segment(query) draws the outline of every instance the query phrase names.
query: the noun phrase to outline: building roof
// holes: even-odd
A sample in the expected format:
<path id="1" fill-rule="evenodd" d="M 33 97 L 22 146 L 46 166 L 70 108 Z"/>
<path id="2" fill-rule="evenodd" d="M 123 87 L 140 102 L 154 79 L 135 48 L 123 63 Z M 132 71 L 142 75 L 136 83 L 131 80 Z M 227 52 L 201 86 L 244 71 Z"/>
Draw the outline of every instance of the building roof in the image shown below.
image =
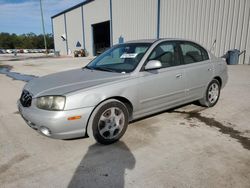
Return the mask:
<path id="1" fill-rule="evenodd" d="M 63 11 L 51 17 L 52 19 L 61 15 L 75 9 L 79 7 L 89 3 L 95 0 L 87 0 L 83 1 L 83 2 L 78 4 Z"/>

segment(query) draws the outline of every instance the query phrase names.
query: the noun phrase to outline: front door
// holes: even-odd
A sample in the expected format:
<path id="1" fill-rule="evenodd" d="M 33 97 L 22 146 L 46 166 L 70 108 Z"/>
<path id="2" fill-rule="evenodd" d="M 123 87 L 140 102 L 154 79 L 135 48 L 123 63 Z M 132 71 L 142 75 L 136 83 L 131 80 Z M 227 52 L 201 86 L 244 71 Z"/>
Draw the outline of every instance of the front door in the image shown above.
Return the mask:
<path id="1" fill-rule="evenodd" d="M 171 106 L 180 104 L 185 98 L 185 70 L 184 70 L 180 60 L 179 51 L 176 42 L 163 42 L 158 45 L 152 52 L 149 56 L 147 62 L 151 60 L 159 60 L 162 64 L 162 68 L 156 70 L 144 71 L 140 72 L 140 80 L 138 85 L 139 97 L 139 103 L 140 109 L 138 113 L 141 114 L 149 114 L 156 111 L 159 111 Z"/>

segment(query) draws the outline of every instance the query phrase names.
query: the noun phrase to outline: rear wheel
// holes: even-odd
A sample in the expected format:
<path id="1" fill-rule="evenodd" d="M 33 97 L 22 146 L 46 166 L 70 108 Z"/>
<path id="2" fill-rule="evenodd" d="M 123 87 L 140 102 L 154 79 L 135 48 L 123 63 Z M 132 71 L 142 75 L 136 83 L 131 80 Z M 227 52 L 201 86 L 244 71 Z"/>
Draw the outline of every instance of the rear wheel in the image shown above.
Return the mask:
<path id="1" fill-rule="evenodd" d="M 97 107 L 94 111 L 91 117 L 88 127 L 88 132 L 89 136 L 93 136 L 97 142 L 101 143 L 102 144 L 111 144 L 117 141 L 123 136 L 126 131 L 128 124 L 128 111 L 125 105 L 119 101 L 114 99 L 111 99 L 104 102 Z"/>
<path id="2" fill-rule="evenodd" d="M 199 99 L 199 103 L 203 106 L 207 107 L 211 107 L 215 105 L 217 102 L 219 98 L 220 94 L 220 84 L 218 80 L 214 79 L 209 83 L 209 84 L 207 88 L 206 92 L 204 96 L 200 101 Z"/>

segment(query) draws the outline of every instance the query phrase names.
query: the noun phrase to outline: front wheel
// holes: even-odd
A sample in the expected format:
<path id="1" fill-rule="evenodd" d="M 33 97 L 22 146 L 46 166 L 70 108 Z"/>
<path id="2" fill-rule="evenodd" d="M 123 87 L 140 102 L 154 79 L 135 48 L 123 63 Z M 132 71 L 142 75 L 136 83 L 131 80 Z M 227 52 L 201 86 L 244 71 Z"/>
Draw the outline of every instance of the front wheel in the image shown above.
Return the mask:
<path id="1" fill-rule="evenodd" d="M 215 105 L 217 102 L 219 98 L 220 94 L 220 84 L 218 80 L 214 79 L 209 83 L 209 84 L 207 88 L 206 92 L 204 96 L 200 101 L 199 99 L 199 103 L 203 106 L 207 107 L 211 107 Z"/>
<path id="2" fill-rule="evenodd" d="M 107 144 L 111 144 L 117 141 L 123 136 L 126 131 L 128 124 L 128 111 L 125 105 L 119 101 L 114 99 L 111 99 L 104 102 L 97 107 L 94 111 L 92 115 L 88 127 L 89 125 L 88 132 L 89 136 L 93 136 L 97 142 L 107 145 Z"/>

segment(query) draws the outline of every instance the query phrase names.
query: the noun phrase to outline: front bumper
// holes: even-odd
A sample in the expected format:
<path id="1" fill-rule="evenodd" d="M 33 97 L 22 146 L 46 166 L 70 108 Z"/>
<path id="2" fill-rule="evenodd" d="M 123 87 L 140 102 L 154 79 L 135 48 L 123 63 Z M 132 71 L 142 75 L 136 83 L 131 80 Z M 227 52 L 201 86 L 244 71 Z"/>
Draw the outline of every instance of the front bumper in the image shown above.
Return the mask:
<path id="1" fill-rule="evenodd" d="M 27 108 L 22 106 L 19 100 L 18 100 L 17 104 L 19 112 L 27 124 L 32 128 L 40 132 L 43 128 L 47 128 L 50 132 L 49 137 L 60 139 L 67 139 L 81 137 L 85 136 L 86 132 L 87 123 L 90 115 L 94 107 L 90 107 L 72 110 L 60 111 L 50 111 L 39 109 L 35 107 L 31 106 Z M 69 117 L 73 117 L 74 116 L 81 116 L 81 118 L 80 119 L 72 120 L 68 120 Z"/>

